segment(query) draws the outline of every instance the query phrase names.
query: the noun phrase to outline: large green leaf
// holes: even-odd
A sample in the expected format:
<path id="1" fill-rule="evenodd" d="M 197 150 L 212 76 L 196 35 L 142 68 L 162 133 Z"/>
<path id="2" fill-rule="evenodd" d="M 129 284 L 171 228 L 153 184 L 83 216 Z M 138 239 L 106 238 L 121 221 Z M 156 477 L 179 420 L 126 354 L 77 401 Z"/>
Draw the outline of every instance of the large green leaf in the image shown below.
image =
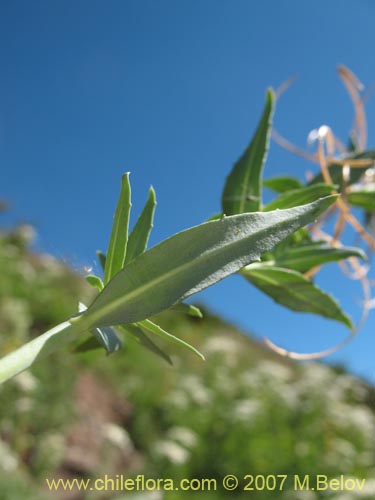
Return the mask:
<path id="1" fill-rule="evenodd" d="M 276 253 L 274 256 L 274 266 L 279 267 L 293 269 L 301 272 L 305 272 L 316 266 L 325 264 L 329 262 L 339 261 L 351 257 L 356 257 L 365 260 L 367 259 L 366 255 L 361 249 L 353 247 L 332 248 L 321 242 L 308 244 L 292 247 L 280 254 Z"/>
<path id="2" fill-rule="evenodd" d="M 150 187 L 149 195 L 146 204 L 129 237 L 125 260 L 125 265 L 128 263 L 140 254 L 144 252 L 146 248 L 151 230 L 153 226 L 153 221 L 156 204 L 156 198 L 154 188 Z"/>
<path id="3" fill-rule="evenodd" d="M 309 203 L 324 196 L 328 196 L 335 187 L 322 183 L 285 192 L 279 195 L 279 196 L 263 207 L 263 211 L 269 211 L 279 209 L 291 208 L 292 207 Z"/>
<path id="4" fill-rule="evenodd" d="M 259 289 L 268 295 L 276 302 L 294 311 L 311 313 L 344 323 L 347 327 L 352 328 L 352 322 L 341 309 L 335 300 L 328 294 L 324 292 L 315 285 L 302 274 L 296 271 L 281 268 L 258 264 L 254 264 L 247 267 L 240 272 L 246 279 Z"/>
<path id="5" fill-rule="evenodd" d="M 128 172 L 122 178 L 121 190 L 114 218 L 110 240 L 106 258 L 104 274 L 104 284 L 107 284 L 108 282 L 116 273 L 122 269 L 125 261 L 128 237 L 128 232 L 131 204 L 131 191 Z"/>
<path id="6" fill-rule="evenodd" d="M 270 132 L 275 99 L 273 91 L 269 89 L 266 96 L 266 102 L 264 110 L 257 129 L 249 145 L 242 156 L 234 166 L 226 181 L 222 197 L 222 206 L 223 212 L 227 215 L 241 214 L 241 213 L 258 211 L 261 205 L 261 183 L 262 171 L 269 145 Z"/>
<path id="7" fill-rule="evenodd" d="M 338 164 L 330 164 L 328 167 L 329 172 L 331 177 L 332 183 L 342 186 L 344 182 L 343 175 L 343 166 Z M 366 167 L 354 167 L 350 169 L 349 179 L 345 179 L 345 184 L 352 184 L 357 182 L 369 167 L 365 166 Z M 375 150 L 368 150 L 360 153 L 356 153 L 345 155 L 345 160 L 347 160 L 347 164 L 350 165 L 350 160 L 355 159 L 371 159 L 375 161 Z M 320 173 L 311 180 L 309 184 L 313 184 L 325 182 L 322 173 Z"/>
<path id="8" fill-rule="evenodd" d="M 207 222 L 177 234 L 137 257 L 118 273 L 97 297 L 82 317 L 74 320 L 83 322 L 88 328 L 99 327 L 138 322 L 164 310 L 236 272 L 249 263 L 258 260 L 263 253 L 271 249 L 284 238 L 301 227 L 313 221 L 337 199 L 334 195 L 305 206 L 265 213 L 252 213 L 226 217 L 220 220 Z"/>
<path id="9" fill-rule="evenodd" d="M 362 186 L 356 190 L 352 190 L 347 196 L 348 201 L 353 205 L 358 206 L 370 212 L 375 211 L 375 183 L 369 183 L 369 184 Z"/>

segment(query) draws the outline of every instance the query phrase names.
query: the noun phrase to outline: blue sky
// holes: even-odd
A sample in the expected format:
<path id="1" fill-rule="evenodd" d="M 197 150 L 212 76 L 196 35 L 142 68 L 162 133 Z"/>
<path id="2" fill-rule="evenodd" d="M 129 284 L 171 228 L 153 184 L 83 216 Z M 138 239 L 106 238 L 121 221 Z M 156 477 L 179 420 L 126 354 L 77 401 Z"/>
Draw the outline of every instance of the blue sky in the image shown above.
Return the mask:
<path id="1" fill-rule="evenodd" d="M 11 203 L 11 212 L 2 223 L 31 222 L 38 230 L 37 248 L 54 254 L 78 268 L 94 265 L 95 249 L 105 249 L 122 173 L 131 170 L 134 216 L 141 210 L 150 183 L 156 188 L 158 207 L 151 245 L 186 227 L 198 224 L 217 211 L 224 179 L 250 139 L 263 105 L 266 87 L 276 86 L 295 73 L 301 77 L 278 103 L 274 125 L 286 136 L 304 148 L 309 130 L 327 123 L 345 141 L 352 121 L 352 107 L 335 71 L 339 62 L 351 68 L 366 85 L 375 80 L 372 49 L 375 6 L 370 0 L 347 1 L 249 0 L 184 0 L 38 1 L 0 0 L 0 126 L 1 196 Z M 348 335 L 344 328 L 329 321 L 287 311 L 235 276 L 195 297 L 244 329 L 268 337 L 290 349 L 305 352 L 329 347 Z M 356 339 L 328 361 L 345 363 L 351 370 L 375 381 L 373 363 L 375 319 L 373 313 Z M 334 264 L 320 281 L 357 320 L 361 290 L 357 284 L 343 279 Z M 291 174 L 303 179 L 306 171 L 315 168 L 272 143 L 265 176 Z M 374 145 L 375 116 L 372 99 L 368 107 L 369 145 Z"/>

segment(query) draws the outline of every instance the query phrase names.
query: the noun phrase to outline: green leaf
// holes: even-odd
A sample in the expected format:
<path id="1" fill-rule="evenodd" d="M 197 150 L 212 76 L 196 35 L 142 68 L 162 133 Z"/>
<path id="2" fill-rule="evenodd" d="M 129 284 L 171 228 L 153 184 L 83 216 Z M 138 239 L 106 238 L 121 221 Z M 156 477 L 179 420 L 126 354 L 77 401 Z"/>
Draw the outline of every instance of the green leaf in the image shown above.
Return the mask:
<path id="1" fill-rule="evenodd" d="M 263 186 L 268 188 L 276 192 L 281 193 L 288 191 L 302 188 L 303 186 L 300 181 L 293 177 L 283 176 L 275 177 L 267 179 L 263 181 Z"/>
<path id="2" fill-rule="evenodd" d="M 122 343 L 116 334 L 112 327 L 105 327 L 103 328 L 94 328 L 91 332 L 106 350 L 108 354 L 114 353 L 122 348 Z"/>
<path id="3" fill-rule="evenodd" d="M 325 264 L 331 262 L 338 261 L 352 257 L 356 257 L 367 261 L 367 256 L 361 249 L 352 247 L 333 248 L 319 242 L 290 248 L 281 254 L 276 253 L 274 257 L 274 266 L 292 269 L 302 272 L 305 272 L 316 266 Z"/>
<path id="4" fill-rule="evenodd" d="M 356 189 L 347 194 L 347 199 L 349 203 L 353 205 L 358 206 L 370 212 L 375 211 L 375 183 L 369 183 Z"/>
<path id="5" fill-rule="evenodd" d="M 85 276 L 86 281 L 92 286 L 100 291 L 104 288 L 104 285 L 100 277 L 99 277 L 95 275 L 89 275 Z"/>
<path id="6" fill-rule="evenodd" d="M 333 184 L 336 184 L 341 187 L 344 184 L 343 173 L 343 166 L 336 164 L 330 164 L 328 168 L 331 178 Z M 350 169 L 349 179 L 345 183 L 350 185 L 359 181 L 362 176 L 369 167 L 368 165 L 364 167 L 354 167 Z M 371 159 L 375 161 L 375 150 L 369 150 L 359 153 L 349 154 L 345 156 L 345 160 L 347 160 L 347 164 L 350 165 L 350 160 L 355 159 Z M 324 182 L 324 179 L 322 173 L 318 173 L 309 183 L 309 185 Z"/>
<path id="7" fill-rule="evenodd" d="M 263 211 L 267 212 L 272 210 L 289 208 L 309 203 L 323 197 L 330 195 L 335 186 L 322 183 L 321 184 L 317 184 L 289 191 L 283 193 L 263 207 Z"/>
<path id="8" fill-rule="evenodd" d="M 140 327 L 135 324 L 128 324 L 126 325 L 122 325 L 118 327 L 121 330 L 132 337 L 136 340 L 136 342 L 149 350 L 166 361 L 171 365 L 173 364 L 170 356 L 166 353 L 158 346 L 144 333 Z"/>
<path id="9" fill-rule="evenodd" d="M 32 366 L 35 362 L 44 358 L 62 346 L 75 339 L 79 335 L 85 332 L 85 326 L 82 324 L 76 324 L 66 321 L 30 341 L 4 357 L 0 361 L 0 384 Z"/>
<path id="10" fill-rule="evenodd" d="M 96 252 L 98 259 L 103 271 L 104 271 L 106 263 L 106 257 L 102 251 L 98 250 Z"/>
<path id="11" fill-rule="evenodd" d="M 129 237 L 125 261 L 125 265 L 128 263 L 140 254 L 144 252 L 146 248 L 151 230 L 153 226 L 153 221 L 156 204 L 156 198 L 154 188 L 150 187 L 148 199 L 140 216 Z"/>
<path id="12" fill-rule="evenodd" d="M 105 327 L 103 328 L 95 328 L 89 331 L 96 339 L 99 344 L 105 349 L 108 354 L 115 352 L 121 349 L 122 343 L 116 334 L 112 327 Z M 79 312 L 83 313 L 87 308 L 83 303 L 79 303 Z"/>
<path id="13" fill-rule="evenodd" d="M 302 274 L 295 271 L 274 267 L 263 266 L 258 264 L 254 264 L 247 267 L 240 272 L 249 282 L 268 295 L 276 302 L 294 311 L 310 313 L 316 314 L 342 323 L 352 329 L 352 324 L 350 319 L 346 315 L 340 308 L 336 301 L 328 294 L 324 292 L 315 285 Z"/>
<path id="14" fill-rule="evenodd" d="M 125 261 L 128 237 L 128 232 L 131 204 L 131 191 L 128 172 L 122 178 L 121 190 L 115 214 L 109 245 L 106 258 L 106 262 L 104 274 L 104 284 L 108 283 L 110 279 L 122 269 Z"/>
<path id="15" fill-rule="evenodd" d="M 184 347 L 190 350 L 200 357 L 201 359 L 205 360 L 205 357 L 198 350 L 188 343 L 169 333 L 164 330 L 158 325 L 149 320 L 143 320 L 137 324 L 139 327 L 159 336 L 164 339 L 171 342 Z"/>
<path id="16" fill-rule="evenodd" d="M 198 307 L 188 304 L 184 303 L 180 303 L 173 306 L 172 307 L 173 310 L 179 312 L 186 314 L 192 317 L 200 318 L 200 319 L 204 317 L 201 311 Z"/>
<path id="17" fill-rule="evenodd" d="M 207 222 L 177 234 L 137 257 L 113 278 L 96 298 L 84 315 L 71 321 L 81 321 L 89 328 L 137 322 L 160 312 L 236 272 L 249 263 L 258 260 L 263 253 L 271 249 L 284 238 L 303 226 L 313 221 L 336 200 L 337 196 L 331 196 L 308 205 L 265 213 L 252 213 L 226 217 L 220 220 Z"/>
<path id="18" fill-rule="evenodd" d="M 234 166 L 226 181 L 222 197 L 222 206 L 223 212 L 227 215 L 241 214 L 241 213 L 258 211 L 261 205 L 261 183 L 262 171 L 269 145 L 270 133 L 275 99 L 273 91 L 269 89 L 266 95 L 266 102 L 263 113 L 255 133 L 249 145 L 242 156 Z"/>

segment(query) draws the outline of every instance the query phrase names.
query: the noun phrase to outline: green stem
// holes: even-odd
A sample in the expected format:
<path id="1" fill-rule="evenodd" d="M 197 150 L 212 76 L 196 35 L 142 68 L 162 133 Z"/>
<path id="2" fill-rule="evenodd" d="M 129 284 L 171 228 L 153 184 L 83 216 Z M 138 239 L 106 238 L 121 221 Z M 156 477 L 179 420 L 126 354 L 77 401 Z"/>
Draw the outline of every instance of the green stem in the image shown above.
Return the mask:
<path id="1" fill-rule="evenodd" d="M 68 321 L 62 323 L 41 335 L 7 355 L 0 360 L 0 384 L 29 368 L 36 361 L 42 359 L 57 349 L 75 338 L 80 333 L 86 330 L 86 325 L 77 318 L 74 322 L 74 324 Z"/>

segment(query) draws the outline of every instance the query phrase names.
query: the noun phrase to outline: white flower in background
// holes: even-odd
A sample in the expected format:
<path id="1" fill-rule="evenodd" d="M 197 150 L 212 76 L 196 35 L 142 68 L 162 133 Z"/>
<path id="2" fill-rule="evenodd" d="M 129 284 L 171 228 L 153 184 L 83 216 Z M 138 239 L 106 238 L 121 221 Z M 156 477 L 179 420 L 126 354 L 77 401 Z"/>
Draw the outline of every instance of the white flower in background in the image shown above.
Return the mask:
<path id="1" fill-rule="evenodd" d="M 277 395 L 279 399 L 285 406 L 291 409 L 294 409 L 299 407 L 300 401 L 298 393 L 295 389 L 293 385 L 288 384 L 284 384 L 284 385 L 281 390 L 278 391 Z"/>
<path id="2" fill-rule="evenodd" d="M 183 390 L 188 394 L 194 403 L 201 405 L 206 405 L 210 403 L 212 399 L 211 391 L 206 387 L 203 384 L 201 380 L 198 376 L 192 375 L 188 375 L 183 378 L 180 385 Z"/>
<path id="3" fill-rule="evenodd" d="M 229 353 L 235 353 L 235 354 L 239 352 L 239 343 L 233 339 L 223 336 L 216 336 L 209 339 L 205 342 L 203 350 L 207 356 L 211 354 L 222 353 L 224 354 Z"/>
<path id="4" fill-rule="evenodd" d="M 171 406 L 175 408 L 180 410 L 184 410 L 188 408 L 189 404 L 189 400 L 187 396 L 186 392 L 180 389 L 175 389 L 170 392 L 167 396 L 165 400 L 167 407 Z"/>
<path id="5" fill-rule="evenodd" d="M 190 454 L 188 450 L 179 444 L 173 441 L 169 440 L 160 441 L 156 442 L 154 449 L 155 453 L 165 458 L 174 464 L 181 465 L 187 462 L 190 456 Z"/>
<path id="6" fill-rule="evenodd" d="M 39 382 L 37 378 L 29 371 L 24 371 L 18 375 L 13 379 L 17 384 L 21 390 L 28 393 L 29 392 L 33 392 L 37 387 Z"/>
<path id="7" fill-rule="evenodd" d="M 306 364 L 301 367 L 302 374 L 300 380 L 308 390 L 315 388 L 320 390 L 335 379 L 338 377 L 333 373 L 331 368 L 322 364 L 316 363 L 312 363 L 310 364 Z"/>
<path id="8" fill-rule="evenodd" d="M 228 370 L 228 366 L 220 366 L 218 370 L 217 370 L 215 374 L 214 389 L 218 394 L 225 394 L 229 396 L 233 394 L 234 386 L 236 383 L 233 379 L 233 372 L 230 370 Z"/>
<path id="9" fill-rule="evenodd" d="M 240 374 L 240 381 L 243 386 L 249 389 L 259 389 L 261 382 L 261 381 L 258 374 L 256 369 L 249 369 Z"/>
<path id="10" fill-rule="evenodd" d="M 250 399 L 245 399 L 247 400 L 242 400 L 234 402 L 232 409 L 232 414 L 234 419 L 238 421 L 244 422 L 251 423 L 251 419 L 256 418 L 260 413 L 262 409 L 260 402 L 256 400 Z"/>
<path id="11" fill-rule="evenodd" d="M 21 397 L 21 398 L 15 401 L 15 407 L 17 408 L 18 412 L 23 413 L 29 412 L 32 408 L 34 403 L 34 399 L 27 397 Z"/>
<path id="12" fill-rule="evenodd" d="M 343 393 L 350 393 L 351 396 L 356 397 L 357 401 L 362 402 L 366 398 L 368 391 L 365 385 L 358 380 L 354 377 L 348 374 L 343 374 L 338 377 L 336 383 L 338 385 L 341 387 Z"/>
<path id="13" fill-rule="evenodd" d="M 44 435 L 39 444 L 38 452 L 38 456 L 39 460 L 44 461 L 50 464 L 50 466 L 57 466 L 61 463 L 64 458 L 66 451 L 66 443 L 65 438 L 62 434 L 55 432 L 57 433 L 52 432 Z"/>
<path id="14" fill-rule="evenodd" d="M 327 465 L 327 466 L 333 463 L 339 463 L 341 468 L 342 472 L 349 472 L 353 467 L 356 461 L 357 455 L 357 450 L 348 440 L 338 438 L 333 440 L 330 444 L 331 448 L 324 456 L 324 461 Z"/>
<path id="15" fill-rule="evenodd" d="M 375 418 L 370 409 L 361 406 L 351 408 L 347 415 L 347 419 L 348 425 L 353 426 L 360 430 L 365 439 L 372 443 L 374 439 Z"/>
<path id="16" fill-rule="evenodd" d="M 8 444 L 3 441 L 0 438 L 0 470 L 3 470 L 5 472 L 11 472 L 17 469 L 18 465 L 18 460 L 16 456 L 12 451 L 8 445 Z"/>
<path id="17" fill-rule="evenodd" d="M 133 451 L 133 444 L 126 430 L 118 425 L 111 423 L 106 423 L 102 425 L 102 433 L 105 438 L 113 444 L 123 450 L 129 452 Z"/>
<path id="18" fill-rule="evenodd" d="M 292 373 L 289 367 L 282 365 L 282 364 L 270 361 L 263 361 L 258 364 L 257 369 L 258 375 L 262 377 L 267 379 L 273 383 L 280 383 L 287 382 L 290 378 Z"/>
<path id="19" fill-rule="evenodd" d="M 189 449 L 193 448 L 197 443 L 198 439 L 196 433 L 190 429 L 186 427 L 172 427 L 168 432 L 168 438 L 176 442 Z"/>

